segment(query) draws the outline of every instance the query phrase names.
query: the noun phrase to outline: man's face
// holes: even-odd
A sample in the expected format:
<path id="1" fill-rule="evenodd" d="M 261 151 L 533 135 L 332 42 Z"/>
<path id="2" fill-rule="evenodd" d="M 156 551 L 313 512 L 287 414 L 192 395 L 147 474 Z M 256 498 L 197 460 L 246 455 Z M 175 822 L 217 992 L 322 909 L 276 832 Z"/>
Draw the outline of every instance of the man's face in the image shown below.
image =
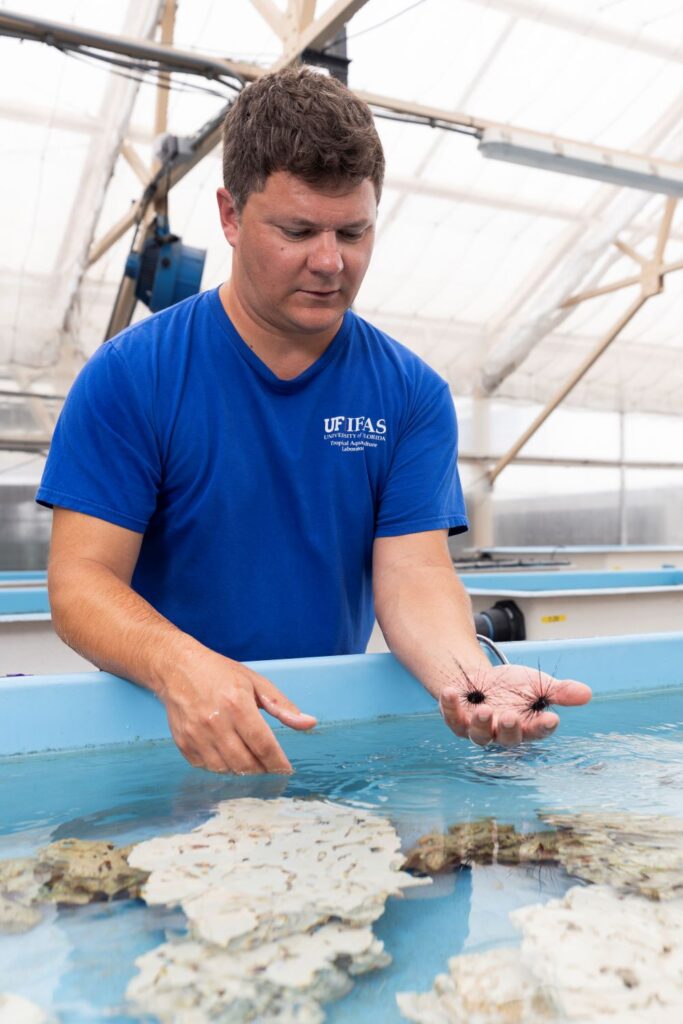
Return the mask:
<path id="1" fill-rule="evenodd" d="M 232 280 L 242 306 L 256 321 L 279 333 L 289 335 L 319 335 L 337 331 L 342 315 L 352 304 L 368 267 L 373 247 L 377 207 L 374 187 L 368 178 L 356 186 L 332 192 L 319 190 L 287 172 L 275 172 L 268 177 L 264 191 L 252 193 L 238 217 L 229 192 L 219 188 L 218 199 L 224 233 L 234 250 Z"/>

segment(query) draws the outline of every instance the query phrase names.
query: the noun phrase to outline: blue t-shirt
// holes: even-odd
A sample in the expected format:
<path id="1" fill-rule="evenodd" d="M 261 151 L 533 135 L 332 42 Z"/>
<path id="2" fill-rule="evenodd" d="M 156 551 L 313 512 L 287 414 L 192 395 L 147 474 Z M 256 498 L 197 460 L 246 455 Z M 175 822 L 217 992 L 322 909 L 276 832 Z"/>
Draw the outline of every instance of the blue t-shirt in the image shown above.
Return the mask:
<path id="1" fill-rule="evenodd" d="M 196 295 L 129 328 L 97 350 L 75 381 L 59 418 L 37 499 L 40 503 L 78 511 L 145 534 L 131 586 L 165 617 L 209 647 L 240 661 L 364 652 L 374 620 L 371 575 L 373 538 L 446 528 L 463 531 L 468 524 L 456 465 L 457 437 L 453 403 L 446 383 L 414 354 L 349 311 L 331 345 L 315 363 L 293 380 L 279 380 L 238 335 L 214 290 Z"/>

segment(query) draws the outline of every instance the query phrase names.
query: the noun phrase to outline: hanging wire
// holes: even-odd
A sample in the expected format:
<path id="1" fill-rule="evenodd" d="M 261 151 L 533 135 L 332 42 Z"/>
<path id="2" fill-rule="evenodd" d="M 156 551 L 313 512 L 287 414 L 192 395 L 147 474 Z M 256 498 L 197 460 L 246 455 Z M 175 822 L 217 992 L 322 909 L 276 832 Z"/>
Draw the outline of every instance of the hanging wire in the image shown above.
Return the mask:
<path id="1" fill-rule="evenodd" d="M 347 42 L 373 31 L 401 17 L 410 11 L 424 4 L 427 0 L 416 0 L 416 1 L 400 11 L 394 13 L 383 20 L 375 24 L 346 37 Z M 326 52 L 334 43 L 334 41 L 324 46 L 321 52 Z"/>
<path id="2" fill-rule="evenodd" d="M 127 61 L 107 54 L 97 53 L 78 47 L 73 48 L 55 44 L 56 48 L 65 56 L 82 62 L 90 66 L 96 66 L 101 63 L 109 64 L 112 74 L 143 84 L 148 84 L 172 92 L 188 93 L 197 92 L 226 99 L 227 93 L 214 88 L 185 80 L 179 83 L 173 78 L 165 82 L 159 82 L 156 76 L 162 73 L 177 75 L 183 73 L 165 67 L 162 62 Z M 225 80 L 217 75 L 214 80 L 221 85 L 233 91 L 240 91 L 243 81 L 236 76 L 233 82 L 228 76 Z"/>

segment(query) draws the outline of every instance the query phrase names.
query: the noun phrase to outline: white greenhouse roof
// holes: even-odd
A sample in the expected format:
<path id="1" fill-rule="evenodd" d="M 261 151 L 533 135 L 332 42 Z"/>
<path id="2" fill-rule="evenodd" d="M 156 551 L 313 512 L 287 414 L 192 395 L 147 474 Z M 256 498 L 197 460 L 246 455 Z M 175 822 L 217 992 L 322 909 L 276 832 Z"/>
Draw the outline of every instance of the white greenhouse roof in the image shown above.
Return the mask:
<path id="1" fill-rule="evenodd" d="M 665 195 L 482 157 L 472 134 L 380 117 L 377 121 L 388 159 L 375 256 L 357 302 L 357 310 L 425 357 L 448 380 L 454 395 L 482 393 L 543 403 L 552 398 L 641 293 L 640 282 L 568 307 L 567 298 L 627 278 L 658 277 L 654 261 L 661 222 L 671 218 L 662 262 L 683 265 L 683 209 Z M 362 93 L 394 98 L 396 110 L 427 108 L 468 118 L 548 135 L 646 158 L 657 172 L 683 173 L 683 3 L 661 0 L 318 0 L 314 17 L 355 10 L 347 26 L 351 87 Z M 152 162 L 157 77 L 146 74 L 142 84 L 89 57 L 60 52 L 44 43 L 0 36 L 2 151 L 0 286 L 0 390 L 63 395 L 80 366 L 103 338 L 133 235 L 130 229 L 96 262 L 84 270 L 88 253 L 142 196 L 140 176 Z M 670 270 L 662 293 L 651 296 L 566 399 L 595 409 L 681 414 L 683 410 L 683 270 Z M 284 44 L 269 24 L 292 27 L 286 17 L 314 9 L 307 0 L 179 0 L 172 45 L 183 51 L 265 67 L 277 62 Z M 186 244 L 209 249 L 202 287 L 211 288 L 230 275 L 230 252 L 220 232 L 213 193 L 221 182 L 219 152 L 214 149 L 169 194 L 170 225 Z M 116 35 L 150 39 L 165 3 L 152 0 L 12 0 L 0 4 L 0 15 L 17 14 Z M 224 84 L 174 73 L 168 113 L 168 132 L 189 136 L 218 113 L 233 94 Z M 11 420 L 48 437 L 57 404 L 35 399 Z"/>

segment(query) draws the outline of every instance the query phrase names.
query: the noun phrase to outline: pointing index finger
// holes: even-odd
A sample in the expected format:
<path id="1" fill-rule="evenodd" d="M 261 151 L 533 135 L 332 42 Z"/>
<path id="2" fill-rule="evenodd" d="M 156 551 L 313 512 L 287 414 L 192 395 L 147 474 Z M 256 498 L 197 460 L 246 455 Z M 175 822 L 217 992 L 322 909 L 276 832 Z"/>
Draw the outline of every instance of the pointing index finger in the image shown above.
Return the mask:
<path id="1" fill-rule="evenodd" d="M 307 731 L 316 726 L 318 720 L 313 716 L 301 711 L 290 701 L 279 700 L 260 692 L 257 696 L 258 704 L 270 715 L 276 718 L 285 725 L 298 730 Z"/>

